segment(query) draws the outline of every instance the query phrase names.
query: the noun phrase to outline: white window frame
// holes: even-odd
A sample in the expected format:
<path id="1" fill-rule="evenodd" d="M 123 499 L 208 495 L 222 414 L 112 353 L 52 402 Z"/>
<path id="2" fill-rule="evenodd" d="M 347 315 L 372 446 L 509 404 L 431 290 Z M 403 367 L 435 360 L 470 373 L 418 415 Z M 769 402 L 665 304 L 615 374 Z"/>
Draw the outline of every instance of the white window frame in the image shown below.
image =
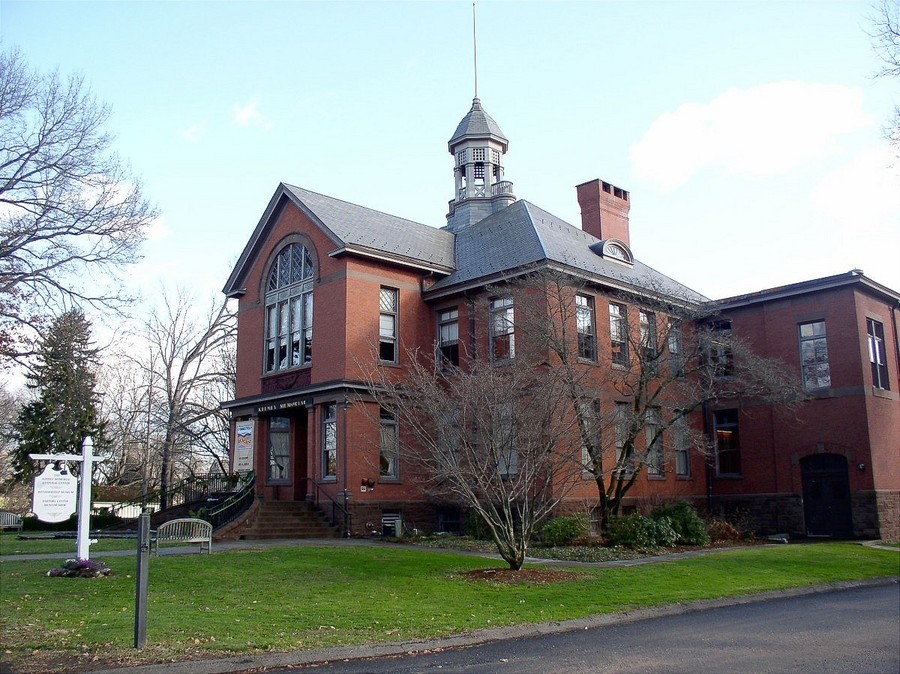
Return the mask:
<path id="1" fill-rule="evenodd" d="M 312 364 L 313 348 L 313 284 L 315 273 L 311 252 L 304 245 L 294 242 L 281 249 L 270 267 L 266 282 L 265 336 L 263 370 L 267 375 Z"/>
<path id="2" fill-rule="evenodd" d="M 595 363 L 597 357 L 596 321 L 593 297 L 585 294 L 576 294 L 575 298 L 576 314 L 576 323 L 578 358 Z"/>
<path id="3" fill-rule="evenodd" d="M 380 409 L 379 415 L 380 427 L 379 458 L 379 478 L 383 481 L 398 481 L 400 476 L 399 465 L 399 429 L 396 417 L 387 410 Z"/>
<path id="4" fill-rule="evenodd" d="M 884 390 L 890 390 L 890 385 L 888 373 L 886 347 L 883 323 L 871 318 L 866 318 L 867 334 L 867 344 L 872 374 L 873 387 Z"/>
<path id="5" fill-rule="evenodd" d="M 382 285 L 379 290 L 379 360 L 384 363 L 396 364 L 399 360 L 398 336 L 399 332 L 399 289 Z M 391 349 L 391 354 L 385 350 Z M 389 359 L 384 356 L 391 355 Z"/>
<path id="6" fill-rule="evenodd" d="M 515 358 L 515 338 L 514 305 L 512 296 L 493 298 L 490 302 L 490 320 L 489 324 L 490 342 L 490 355 L 492 361 L 500 361 L 511 360 Z M 505 349 L 501 353 L 498 347 L 505 344 Z"/>

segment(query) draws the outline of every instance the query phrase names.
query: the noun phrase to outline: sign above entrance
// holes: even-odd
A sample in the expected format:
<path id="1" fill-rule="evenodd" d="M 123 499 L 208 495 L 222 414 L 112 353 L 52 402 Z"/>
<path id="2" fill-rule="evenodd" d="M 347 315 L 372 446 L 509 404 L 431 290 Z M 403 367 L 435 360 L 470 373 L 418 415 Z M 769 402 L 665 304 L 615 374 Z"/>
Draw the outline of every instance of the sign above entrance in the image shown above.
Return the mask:
<path id="1" fill-rule="evenodd" d="M 64 467 L 60 468 L 55 464 L 48 464 L 41 473 L 34 478 L 32 510 L 40 521 L 53 523 L 65 521 L 76 511 L 77 503 L 77 479 Z"/>
<path id="2" fill-rule="evenodd" d="M 293 400 L 258 406 L 255 412 L 262 413 L 284 410 L 294 408 L 305 407 L 306 405 L 304 400 Z"/>

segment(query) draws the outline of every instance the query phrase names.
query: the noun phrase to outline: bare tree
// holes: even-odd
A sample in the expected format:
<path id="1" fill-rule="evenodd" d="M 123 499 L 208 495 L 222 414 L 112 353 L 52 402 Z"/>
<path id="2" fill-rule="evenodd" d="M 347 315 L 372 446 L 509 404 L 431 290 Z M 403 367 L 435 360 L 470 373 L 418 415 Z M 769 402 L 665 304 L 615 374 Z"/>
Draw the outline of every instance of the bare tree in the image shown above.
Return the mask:
<path id="1" fill-rule="evenodd" d="M 166 298 L 162 312 L 152 317 L 146 324 L 145 335 L 150 351 L 149 361 L 141 363 L 150 382 L 148 390 L 153 417 L 152 425 L 159 429 L 161 439 L 160 458 L 161 509 L 167 507 L 166 494 L 172 483 L 174 465 L 184 458 L 181 453 L 188 452 L 188 463 L 192 469 L 191 453 L 198 443 L 208 450 L 214 447 L 227 449 L 227 429 L 210 423 L 211 419 L 220 414 L 218 392 L 227 391 L 228 381 L 233 381 L 234 369 L 227 356 L 237 335 L 235 315 L 227 301 L 214 308 L 202 319 L 196 319 L 189 298 L 180 292 L 174 302 Z M 212 429 L 225 434 L 224 438 L 212 441 Z"/>
<path id="2" fill-rule="evenodd" d="M 570 460 L 577 437 L 563 408 L 567 400 L 557 386 L 557 379 L 545 365 L 521 355 L 499 364 L 471 359 L 463 368 L 436 366 L 434 358 L 420 353 L 409 353 L 409 369 L 400 383 L 389 368 L 378 369 L 369 383 L 380 410 L 399 423 L 401 453 L 422 477 L 421 487 L 430 493 L 461 503 L 479 515 L 488 528 L 502 558 L 515 571 L 522 566 L 533 533 L 566 495 L 581 464 Z"/>
<path id="3" fill-rule="evenodd" d="M 624 498 L 645 470 L 661 475 L 675 465 L 678 450 L 692 449 L 704 455 L 710 451 L 709 442 L 697 425 L 697 412 L 720 400 L 777 403 L 785 410 L 804 399 L 799 383 L 780 362 L 760 357 L 711 311 L 711 305 L 697 302 L 651 279 L 642 280 L 643 292 L 612 294 L 609 355 L 601 354 L 593 320 L 581 313 L 588 307 L 577 299 L 586 286 L 576 278 L 561 271 L 545 270 L 533 273 L 512 285 L 516 304 L 524 309 L 518 326 L 529 340 L 546 348 L 549 363 L 568 402 L 566 413 L 574 419 L 580 441 L 583 470 L 593 476 L 598 490 L 598 520 L 602 530 L 611 515 L 618 514 Z"/>
<path id="4" fill-rule="evenodd" d="M 116 307 L 124 300 L 119 283 L 101 284 L 102 278 L 113 280 L 121 266 L 135 261 L 147 227 L 157 213 L 110 149 L 112 139 L 104 130 L 110 108 L 95 101 L 80 75 L 62 79 L 56 72 L 44 76 L 29 69 L 18 50 L 0 52 L 0 362 L 27 356 L 26 340 L 34 334 L 47 314 L 60 313 L 75 306 Z"/>
<path id="5" fill-rule="evenodd" d="M 881 77 L 896 78 L 900 77 L 900 4 L 895 0 L 882 0 L 875 8 L 875 15 L 871 18 L 872 27 L 869 33 L 874 50 L 883 64 L 877 75 Z M 895 105 L 893 118 L 885 128 L 885 134 L 900 156 L 900 106 Z"/>

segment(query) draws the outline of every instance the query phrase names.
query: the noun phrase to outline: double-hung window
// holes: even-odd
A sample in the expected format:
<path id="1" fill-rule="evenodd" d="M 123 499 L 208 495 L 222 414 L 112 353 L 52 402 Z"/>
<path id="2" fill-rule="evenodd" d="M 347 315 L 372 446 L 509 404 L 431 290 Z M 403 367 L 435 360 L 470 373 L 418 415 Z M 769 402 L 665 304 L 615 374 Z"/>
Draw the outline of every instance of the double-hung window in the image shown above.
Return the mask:
<path id="1" fill-rule="evenodd" d="M 490 349 L 491 359 L 495 361 L 511 359 L 515 357 L 515 340 L 513 299 L 509 297 L 504 297 L 490 300 Z"/>
<path id="2" fill-rule="evenodd" d="M 266 287 L 266 311 L 265 372 L 274 372 L 309 364 L 312 359 L 313 315 L 313 287 L 314 270 L 309 249 L 298 243 L 291 243 L 280 251 L 270 269 Z"/>
<path id="3" fill-rule="evenodd" d="M 398 289 L 381 286 L 379 296 L 380 317 L 379 322 L 379 359 L 383 362 L 396 363 L 398 359 Z"/>
<path id="4" fill-rule="evenodd" d="M 661 412 L 659 408 L 647 408 L 646 415 L 645 429 L 647 448 L 647 460 L 648 474 L 652 476 L 662 476 L 664 472 L 664 463 L 662 425 Z"/>
<path id="5" fill-rule="evenodd" d="M 399 479 L 399 444 L 398 427 L 396 417 L 383 408 L 380 412 L 380 452 L 379 461 L 381 479 Z"/>
<path id="6" fill-rule="evenodd" d="M 596 360 L 596 337 L 594 304 L 593 297 L 577 294 L 575 298 L 576 310 L 576 323 L 578 346 L 578 357 L 582 359 L 592 361 Z"/>
<path id="7" fill-rule="evenodd" d="M 441 311 L 438 314 L 438 353 L 439 367 L 443 369 L 451 366 L 455 367 L 459 366 L 459 326 L 458 309 L 454 308 Z"/>
<path id="8" fill-rule="evenodd" d="M 641 310 L 639 314 L 640 344 L 644 361 L 648 364 L 652 363 L 657 358 L 657 333 L 656 316 L 653 312 Z"/>
<path id="9" fill-rule="evenodd" d="M 866 319 L 867 331 L 867 342 L 872 374 L 873 386 L 880 389 L 889 390 L 889 384 L 883 324 L 872 319 Z"/>
<path id="10" fill-rule="evenodd" d="M 616 469 L 620 473 L 630 474 L 634 472 L 634 464 L 633 445 L 629 442 L 629 438 L 631 426 L 631 409 L 629 403 L 616 403 L 615 410 Z"/>
<path id="11" fill-rule="evenodd" d="M 674 451 L 675 457 L 675 472 L 677 477 L 687 477 L 691 475 L 690 464 L 690 435 L 688 421 L 687 417 L 682 415 L 681 410 L 675 410 L 676 418 L 672 426 L 673 430 L 675 447 Z"/>
<path id="12" fill-rule="evenodd" d="M 628 362 L 628 346 L 627 339 L 628 335 L 627 312 L 626 306 L 621 304 L 609 303 L 609 315 L 612 363 L 616 365 L 627 366 Z"/>
<path id="13" fill-rule="evenodd" d="M 321 438 L 322 448 L 322 477 L 326 479 L 335 479 L 337 474 L 337 404 L 327 404 L 322 407 L 322 434 Z"/>
<path id="14" fill-rule="evenodd" d="M 738 411 L 734 409 L 715 411 L 714 416 L 714 425 L 716 441 L 717 471 L 719 475 L 741 476 L 741 450 L 738 417 Z"/>
<path id="15" fill-rule="evenodd" d="M 799 340 L 803 386 L 806 391 L 827 388 L 831 385 L 825 321 L 815 321 L 799 324 Z"/>
<path id="16" fill-rule="evenodd" d="M 683 374 L 684 370 L 683 337 L 682 323 L 677 320 L 673 320 L 668 324 L 667 347 L 668 345 L 670 367 L 673 374 Z"/>
<path id="17" fill-rule="evenodd" d="M 709 356 L 713 369 L 714 376 L 731 376 L 734 372 L 734 358 L 732 348 L 732 326 L 730 320 L 716 321 L 711 327 L 709 342 Z"/>

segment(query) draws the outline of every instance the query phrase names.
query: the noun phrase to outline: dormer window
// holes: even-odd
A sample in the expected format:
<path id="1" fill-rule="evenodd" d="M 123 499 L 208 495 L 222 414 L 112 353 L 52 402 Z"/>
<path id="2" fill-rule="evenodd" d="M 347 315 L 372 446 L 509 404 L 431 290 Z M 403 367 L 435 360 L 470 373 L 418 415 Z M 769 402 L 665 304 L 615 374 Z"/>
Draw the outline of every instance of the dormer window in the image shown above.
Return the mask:
<path id="1" fill-rule="evenodd" d="M 312 358 L 312 333 L 313 303 L 312 290 L 314 275 L 312 256 L 306 247 L 298 243 L 290 243 L 278 253 L 269 270 L 266 285 L 266 331 L 264 371 L 269 373 L 309 364 Z"/>
<path id="2" fill-rule="evenodd" d="M 617 239 L 608 239 L 593 244 L 589 247 L 593 252 L 604 258 L 613 260 L 630 265 L 634 263 L 632 254 L 628 246 L 624 242 Z"/>

